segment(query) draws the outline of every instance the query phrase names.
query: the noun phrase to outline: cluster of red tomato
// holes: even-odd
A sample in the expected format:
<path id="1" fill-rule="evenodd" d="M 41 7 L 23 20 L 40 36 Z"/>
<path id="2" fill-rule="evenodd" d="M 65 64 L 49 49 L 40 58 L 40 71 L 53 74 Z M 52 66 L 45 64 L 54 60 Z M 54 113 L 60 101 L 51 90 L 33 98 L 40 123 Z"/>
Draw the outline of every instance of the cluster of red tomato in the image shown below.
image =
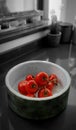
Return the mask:
<path id="1" fill-rule="evenodd" d="M 24 80 L 19 82 L 18 85 L 18 90 L 21 94 L 31 97 L 40 97 L 38 98 L 52 96 L 52 91 L 54 87 L 54 86 L 58 84 L 58 76 L 57 78 L 56 74 L 51 74 L 49 75 L 45 72 L 40 72 L 35 76 L 34 76 L 31 74 L 27 75 Z"/>

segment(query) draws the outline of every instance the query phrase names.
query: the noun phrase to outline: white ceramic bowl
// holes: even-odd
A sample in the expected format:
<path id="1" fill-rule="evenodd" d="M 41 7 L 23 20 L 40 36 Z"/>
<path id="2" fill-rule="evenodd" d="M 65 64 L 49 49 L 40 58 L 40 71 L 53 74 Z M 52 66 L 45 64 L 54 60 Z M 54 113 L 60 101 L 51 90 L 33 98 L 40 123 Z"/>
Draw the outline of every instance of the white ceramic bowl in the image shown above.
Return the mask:
<path id="1" fill-rule="evenodd" d="M 29 61 L 21 63 L 10 69 L 7 74 L 5 80 L 6 85 L 7 89 L 8 97 L 8 103 L 11 109 L 15 112 L 22 117 L 24 117 L 30 119 L 45 119 L 47 118 L 56 116 L 58 114 L 66 108 L 68 99 L 68 95 L 71 81 L 71 79 L 67 71 L 58 65 L 50 62 L 44 61 L 35 60 L 33 61 Z M 61 83 L 61 86 L 60 86 L 54 90 L 53 94 L 54 95 L 49 97 L 43 98 L 34 98 L 28 97 L 23 95 L 18 92 L 18 87 L 17 89 L 18 82 L 25 78 L 26 75 L 32 73 L 30 74 L 36 75 L 36 74 L 41 71 L 43 71 L 49 74 L 54 73 L 56 74 Z"/>

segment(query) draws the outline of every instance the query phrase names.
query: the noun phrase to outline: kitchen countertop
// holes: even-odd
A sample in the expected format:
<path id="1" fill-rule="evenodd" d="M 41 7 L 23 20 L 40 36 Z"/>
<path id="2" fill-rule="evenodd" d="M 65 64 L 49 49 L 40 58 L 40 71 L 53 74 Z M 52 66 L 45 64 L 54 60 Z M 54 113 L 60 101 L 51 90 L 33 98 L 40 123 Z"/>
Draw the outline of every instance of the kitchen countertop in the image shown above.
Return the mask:
<path id="1" fill-rule="evenodd" d="M 0 66 L 1 70 L 0 68 L 0 130 L 20 130 L 24 129 L 31 130 L 57 130 L 55 129 L 64 130 L 75 130 L 76 128 L 76 93 L 76 84 L 75 86 L 76 80 L 76 70 L 75 66 L 76 66 L 75 62 L 76 58 L 76 45 L 66 44 L 60 44 L 59 46 L 55 48 L 47 47 L 43 47 L 38 49 L 38 52 L 37 50 L 29 53 L 29 56 L 28 54 L 24 55 L 21 56 L 23 57 L 16 59 L 12 59 L 14 60 L 5 63 L 1 65 Z M 53 62 L 60 65 L 61 66 L 69 72 L 71 76 L 72 80 L 70 90 L 67 107 L 62 113 L 57 116 L 56 117 L 45 120 L 37 120 L 39 121 L 24 119 L 20 117 L 9 108 L 5 84 L 5 77 L 9 69 L 15 65 L 21 62 L 27 61 L 29 60 L 44 60 L 48 61 Z"/>
<path id="2" fill-rule="evenodd" d="M 0 44 L 6 43 L 6 42 L 20 38 L 33 34 L 43 30 L 43 31 L 47 29 L 49 29 L 50 25 L 51 24 L 49 20 L 40 20 L 42 21 L 37 21 L 33 23 L 29 24 L 25 24 L 21 26 L 15 27 L 11 27 L 7 29 L 1 30 L 0 31 Z"/>

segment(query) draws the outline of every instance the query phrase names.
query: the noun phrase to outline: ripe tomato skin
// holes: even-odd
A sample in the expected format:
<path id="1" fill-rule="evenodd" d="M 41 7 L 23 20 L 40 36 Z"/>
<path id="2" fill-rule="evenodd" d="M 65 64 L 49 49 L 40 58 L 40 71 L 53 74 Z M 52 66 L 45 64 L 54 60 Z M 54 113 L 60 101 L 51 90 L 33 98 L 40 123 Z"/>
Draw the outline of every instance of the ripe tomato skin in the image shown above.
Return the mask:
<path id="1" fill-rule="evenodd" d="M 56 75 L 55 74 L 51 74 L 49 77 L 49 81 L 51 81 L 55 84 L 57 85 L 58 83 L 58 79 Z"/>
<path id="2" fill-rule="evenodd" d="M 27 80 L 27 81 L 35 79 L 34 78 L 34 76 L 30 74 L 28 75 L 27 75 L 25 79 Z"/>
<path id="3" fill-rule="evenodd" d="M 38 97 L 41 98 L 45 97 L 52 96 L 52 92 L 47 88 L 42 88 L 44 89 L 40 89 L 40 91 L 38 93 Z"/>
<path id="4" fill-rule="evenodd" d="M 34 81 L 36 80 L 29 80 L 27 83 L 27 89 L 26 87 L 27 93 L 32 93 L 32 94 L 36 92 L 37 92 L 38 88 L 38 86 L 36 82 Z"/>
<path id="5" fill-rule="evenodd" d="M 20 81 L 18 84 L 18 91 L 22 94 L 24 95 L 27 94 L 26 88 L 27 86 L 27 81 L 23 80 L 24 81 Z"/>
<path id="6" fill-rule="evenodd" d="M 36 75 L 35 80 L 39 86 L 43 86 L 47 85 L 48 81 L 49 81 L 49 77 L 47 73 L 43 72 L 40 72 Z"/>
<path id="7" fill-rule="evenodd" d="M 50 83 L 49 81 L 46 87 L 47 88 L 52 91 L 52 90 L 54 87 L 54 83 L 50 81 Z"/>
<path id="8" fill-rule="evenodd" d="M 31 97 L 35 97 L 34 94 L 29 93 L 25 96 Z"/>

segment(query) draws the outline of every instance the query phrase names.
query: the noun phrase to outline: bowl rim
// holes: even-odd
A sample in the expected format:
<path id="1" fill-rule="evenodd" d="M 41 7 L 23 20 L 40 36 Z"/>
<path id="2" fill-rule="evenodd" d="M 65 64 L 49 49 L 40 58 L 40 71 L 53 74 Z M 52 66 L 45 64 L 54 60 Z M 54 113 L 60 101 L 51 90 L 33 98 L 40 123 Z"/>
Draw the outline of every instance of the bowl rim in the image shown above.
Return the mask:
<path id="1" fill-rule="evenodd" d="M 32 60 L 30 61 L 26 61 L 18 64 L 11 68 L 7 73 L 5 77 L 5 84 L 9 91 L 18 97 L 24 99 L 35 101 L 41 101 L 45 100 L 54 99 L 60 96 L 68 90 L 70 86 L 71 82 L 71 78 L 69 74 L 64 68 L 57 64 L 49 61 L 36 60 Z M 55 66 L 60 69 L 64 72 L 67 78 L 67 82 L 68 80 L 66 87 L 63 88 L 65 89 L 61 89 L 63 90 L 57 93 L 52 96 L 40 98 L 29 97 L 21 94 L 19 93 L 11 87 L 10 86 L 8 79 L 8 78 L 13 71 L 15 69 L 19 66 L 22 66 L 24 64 L 28 64 L 29 63 L 44 63 L 49 64 Z"/>

